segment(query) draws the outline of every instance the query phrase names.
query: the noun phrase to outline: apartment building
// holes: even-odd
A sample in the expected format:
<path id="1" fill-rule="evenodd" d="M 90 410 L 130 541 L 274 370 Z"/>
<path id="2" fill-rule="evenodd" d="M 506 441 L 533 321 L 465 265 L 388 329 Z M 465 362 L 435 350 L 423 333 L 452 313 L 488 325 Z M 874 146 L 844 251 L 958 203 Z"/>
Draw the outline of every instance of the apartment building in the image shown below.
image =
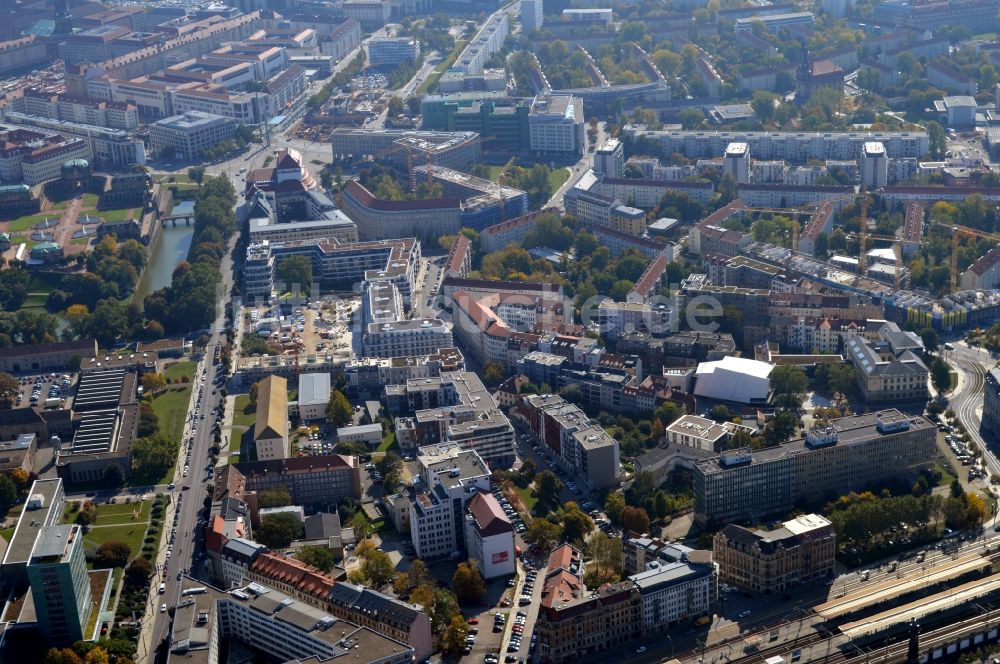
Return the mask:
<path id="1" fill-rule="evenodd" d="M 664 563 L 655 563 L 646 570 L 632 575 L 627 578 L 635 587 L 642 600 L 642 629 L 644 636 L 650 636 L 679 624 L 711 615 L 717 596 L 715 566 L 712 562 L 710 553 L 705 551 L 691 551 L 684 562 Z"/>
<path id="2" fill-rule="evenodd" d="M 911 480 L 934 460 L 936 427 L 922 417 L 910 417 L 893 408 L 867 414 L 833 419 L 826 426 L 811 430 L 804 438 L 759 451 L 736 450 L 694 463 L 695 520 L 700 524 L 753 522 L 771 515 L 786 514 L 797 507 L 824 502 L 848 492 L 882 487 L 891 482 Z M 760 486 L 768 486 L 767 492 L 754 490 Z"/>
<path id="3" fill-rule="evenodd" d="M 398 320 L 369 323 L 362 342 L 365 356 L 384 358 L 411 355 L 427 355 L 432 354 L 443 348 L 449 348 L 454 346 L 452 332 L 441 319 L 422 318 L 409 320 Z"/>
<path id="4" fill-rule="evenodd" d="M 690 158 L 711 158 L 723 155 L 727 145 L 734 142 L 746 143 L 755 159 L 768 160 L 783 160 L 801 164 L 811 159 L 826 160 L 859 160 L 865 142 L 881 142 L 885 147 L 887 157 L 891 159 L 908 157 L 921 158 L 928 153 L 928 134 L 922 131 L 822 132 L 756 132 L 689 130 L 670 130 L 652 131 L 638 125 L 629 125 L 623 128 L 623 136 L 628 140 L 651 141 L 660 146 L 660 155 L 665 158 L 676 152 Z"/>
<path id="5" fill-rule="evenodd" d="M 176 115 L 150 124 L 150 150 L 156 155 L 173 154 L 175 158 L 185 160 L 195 160 L 201 157 L 205 151 L 216 146 L 221 142 L 232 139 L 235 135 L 236 123 L 233 119 L 192 110 L 180 115 Z"/>
<path id="6" fill-rule="evenodd" d="M 521 6 L 520 16 L 523 34 L 527 35 L 536 30 L 541 29 L 544 21 L 543 8 L 543 3 L 539 0 L 526 0 Z"/>
<path id="7" fill-rule="evenodd" d="M 258 395 L 253 440 L 257 459 L 261 461 L 287 458 L 291 456 L 288 428 L 287 380 L 279 376 L 269 376 L 258 383 Z"/>
<path id="8" fill-rule="evenodd" d="M 505 12 L 498 12 L 491 15 L 458 57 L 454 65 L 457 70 L 467 75 L 476 75 L 482 73 L 486 63 L 493 55 L 501 50 L 510 32 L 509 23 L 509 15 Z"/>
<path id="9" fill-rule="evenodd" d="M 354 394 L 381 396 L 386 385 L 405 384 L 408 380 L 441 376 L 442 372 L 465 371 L 464 357 L 458 348 L 442 348 L 434 353 L 421 356 L 407 355 L 390 358 L 359 358 L 343 367 L 347 389 Z"/>
<path id="10" fill-rule="evenodd" d="M 456 443 L 464 449 L 477 451 L 484 460 L 495 467 L 506 467 L 515 460 L 513 428 L 477 375 L 470 372 L 457 371 L 441 373 L 438 377 L 408 380 L 405 384 L 386 386 L 385 393 L 388 412 L 393 415 L 412 413 L 412 416 L 396 417 L 397 439 L 403 449 L 439 443 Z"/>
<path id="11" fill-rule="evenodd" d="M 461 448 L 458 444 L 447 443 L 420 447 L 417 457 L 422 481 L 410 506 L 410 537 L 419 558 L 426 559 L 449 557 L 456 558 L 467 549 L 465 513 L 470 501 L 481 492 L 490 493 L 490 469 L 476 451 Z"/>
<path id="12" fill-rule="evenodd" d="M 343 582 L 337 582 L 329 597 L 328 610 L 335 616 L 354 623 L 407 645 L 411 648 L 410 661 L 429 657 L 434 649 L 430 619 L 427 613 L 416 604 L 409 604 L 389 595 L 370 589 Z"/>
<path id="13" fill-rule="evenodd" d="M 888 160 L 886 156 L 885 147 L 881 143 L 872 141 L 864 144 L 862 149 L 861 170 L 861 184 L 864 189 L 876 189 L 886 186 L 888 178 Z"/>
<path id="14" fill-rule="evenodd" d="M 748 434 L 753 435 L 757 434 L 757 428 L 731 422 L 718 422 L 695 415 L 684 415 L 666 428 L 666 439 L 668 443 L 680 447 L 689 447 L 708 452 L 720 452 L 738 431 L 744 431 Z"/>
<path id="15" fill-rule="evenodd" d="M 46 42 L 34 35 L 0 42 L 0 74 L 6 74 L 35 67 L 48 61 Z"/>
<path id="16" fill-rule="evenodd" d="M 542 215 L 559 213 L 555 208 L 546 208 L 535 212 L 531 212 L 521 216 L 486 227 L 480 231 L 481 250 L 485 253 L 490 253 L 509 246 L 521 244 L 526 236 L 535 229 L 538 220 Z"/>
<path id="17" fill-rule="evenodd" d="M 762 594 L 782 594 L 801 584 L 834 576 L 836 545 L 836 535 L 830 521 L 818 514 L 807 514 L 785 522 L 778 528 L 771 530 L 753 530 L 734 524 L 726 524 L 714 537 L 713 558 L 718 568 L 719 581 L 750 592 Z"/>

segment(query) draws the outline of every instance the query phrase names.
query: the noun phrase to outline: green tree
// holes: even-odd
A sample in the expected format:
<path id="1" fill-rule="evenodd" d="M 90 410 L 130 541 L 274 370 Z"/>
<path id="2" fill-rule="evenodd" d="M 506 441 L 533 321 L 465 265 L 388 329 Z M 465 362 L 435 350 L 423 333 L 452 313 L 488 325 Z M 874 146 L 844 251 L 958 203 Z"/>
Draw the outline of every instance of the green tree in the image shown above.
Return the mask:
<path id="1" fill-rule="evenodd" d="M 333 388 L 326 410 L 326 416 L 328 420 L 338 427 L 344 426 L 351 422 L 353 417 L 353 409 L 347 397 L 339 390 Z"/>
<path id="2" fill-rule="evenodd" d="M 292 504 L 292 498 L 287 488 L 283 486 L 279 486 L 272 488 L 263 490 L 258 493 L 258 505 L 262 508 L 270 508 L 288 506 Z"/>
<path id="3" fill-rule="evenodd" d="M 327 547 L 317 546 L 306 546 L 299 549 L 296 553 L 295 557 L 300 561 L 310 565 L 324 572 L 329 572 L 333 569 L 335 562 L 334 556 Z"/>
<path id="4" fill-rule="evenodd" d="M 365 578 L 371 587 L 376 588 L 380 588 L 390 583 L 395 575 L 395 568 L 387 554 L 380 551 L 374 550 L 367 553 L 362 562 L 361 570 Z"/>
<path id="5" fill-rule="evenodd" d="M 487 363 L 484 368 L 483 378 L 486 386 L 492 388 L 499 386 L 504 379 L 504 375 L 503 368 L 499 365 L 495 363 Z"/>
<path id="6" fill-rule="evenodd" d="M 454 617 L 461 617 L 457 600 L 453 593 L 445 589 L 436 589 L 433 596 L 433 600 L 430 610 L 432 622 L 432 627 L 435 632 L 440 634 L 449 624 Z"/>
<path id="7" fill-rule="evenodd" d="M 178 449 L 178 444 L 164 433 L 160 432 L 147 437 L 138 439 L 133 446 L 132 454 L 133 458 L 134 472 L 147 481 L 154 481 L 159 479 L 176 461 Z"/>
<path id="8" fill-rule="evenodd" d="M 928 326 L 920 330 L 918 333 L 922 340 L 926 351 L 931 352 L 936 351 L 940 344 L 940 338 L 937 332 L 933 328 Z"/>
<path id="9" fill-rule="evenodd" d="M 946 133 L 943 127 L 938 123 L 934 121 L 928 121 L 925 126 L 928 134 L 929 152 L 932 158 L 939 159 L 943 157 L 947 147 L 947 142 Z M 901 55 L 911 55 L 913 54 L 905 53 Z"/>
<path id="10" fill-rule="evenodd" d="M 622 511 L 626 505 L 624 495 L 619 491 L 615 491 L 608 494 L 605 499 L 604 510 L 611 522 L 617 525 L 619 521 Z"/>
<path id="11" fill-rule="evenodd" d="M 116 462 L 111 462 L 106 468 L 103 475 L 105 484 L 109 487 L 115 489 L 121 488 L 125 482 L 125 475 L 121 466 Z"/>
<path id="12" fill-rule="evenodd" d="M 369 521 L 365 515 L 360 509 L 351 516 L 351 526 L 354 531 L 355 537 L 366 539 L 371 536 L 372 531 L 372 527 Z"/>
<path id="13" fill-rule="evenodd" d="M 486 591 L 485 581 L 479 570 L 477 561 L 472 560 L 459 564 L 453 576 L 452 586 L 458 600 L 464 604 L 482 604 Z"/>
<path id="14" fill-rule="evenodd" d="M 525 542 L 539 549 L 544 553 L 548 552 L 558 540 L 561 534 L 561 530 L 559 526 L 544 518 L 534 518 L 527 528 L 524 537 Z"/>
<path id="15" fill-rule="evenodd" d="M 206 170 L 204 166 L 196 166 L 188 169 L 187 174 L 189 179 L 201 185 L 204 180 Z"/>
<path id="16" fill-rule="evenodd" d="M 94 561 L 95 568 L 103 569 L 106 568 L 124 568 L 128 562 L 132 552 L 128 544 L 117 541 L 108 541 L 100 545 L 96 551 Z"/>
<path id="17" fill-rule="evenodd" d="M 563 539 L 571 542 L 582 543 L 594 528 L 594 523 L 590 516 L 583 512 L 575 501 L 570 501 L 565 504 L 562 517 L 563 533 Z"/>
<path id="18" fill-rule="evenodd" d="M 622 548 L 619 541 L 602 532 L 598 532 L 588 541 L 587 551 L 590 558 L 594 561 L 599 581 L 617 581 L 622 572 L 623 564 Z"/>
<path id="19" fill-rule="evenodd" d="M 376 467 L 382 475 L 384 489 L 387 495 L 393 493 L 400 480 L 403 464 L 401 457 L 397 454 L 393 452 L 386 452 L 380 460 L 376 463 Z"/>
<path id="20" fill-rule="evenodd" d="M 804 372 L 800 367 L 792 365 L 780 365 L 771 370 L 770 381 L 770 387 L 774 395 L 774 402 L 780 406 L 796 408 L 800 406 L 808 389 L 808 380 Z"/>
<path id="21" fill-rule="evenodd" d="M 0 373 L 0 407 L 6 408 L 10 408 L 16 399 L 19 392 L 19 382 L 12 376 L 8 373 Z"/>
<path id="22" fill-rule="evenodd" d="M 550 470 L 544 470 L 534 477 L 535 487 L 538 500 L 545 508 L 552 508 L 558 505 L 560 501 L 560 495 L 564 488 L 563 482 Z"/>
<path id="23" fill-rule="evenodd" d="M 767 423 L 764 430 L 764 438 L 769 446 L 775 446 L 788 439 L 795 433 L 798 421 L 797 417 L 792 413 L 786 410 L 779 410 L 774 415 Z"/>
<path id="24" fill-rule="evenodd" d="M 301 289 L 308 290 L 313 281 L 313 267 L 312 262 L 308 257 L 301 255 L 293 255 L 285 258 L 279 263 L 276 273 L 279 278 L 284 284 L 286 290 L 290 290 L 292 286 L 297 286 Z"/>
<path id="25" fill-rule="evenodd" d="M 301 523 L 296 515 L 292 513 L 279 513 L 267 515 L 263 518 L 259 527 L 254 530 L 254 535 L 257 541 L 273 549 L 283 549 L 288 547 L 293 540 L 298 539 L 302 536 L 303 528 Z"/>
<path id="26" fill-rule="evenodd" d="M 13 481 L 6 475 L 0 475 L 0 516 L 6 516 L 7 512 L 17 503 L 17 490 Z"/>
<path id="27" fill-rule="evenodd" d="M 930 370 L 932 384 L 938 393 L 943 395 L 951 390 L 951 369 L 948 363 L 940 357 L 935 357 L 931 363 Z"/>
<path id="28" fill-rule="evenodd" d="M 95 506 L 92 501 L 87 500 L 82 505 L 76 516 L 75 521 L 78 525 L 85 526 L 90 526 L 97 522 L 98 514 Z"/>
<path id="29" fill-rule="evenodd" d="M 697 128 L 704 122 L 705 118 L 704 114 L 700 109 L 694 108 L 689 108 L 682 111 L 677 114 L 677 119 L 681 124 L 683 129 L 688 130 Z"/>
<path id="30" fill-rule="evenodd" d="M 124 582 L 131 587 L 142 587 L 146 585 L 153 571 L 151 562 L 144 557 L 140 556 L 133 560 L 124 571 Z"/>

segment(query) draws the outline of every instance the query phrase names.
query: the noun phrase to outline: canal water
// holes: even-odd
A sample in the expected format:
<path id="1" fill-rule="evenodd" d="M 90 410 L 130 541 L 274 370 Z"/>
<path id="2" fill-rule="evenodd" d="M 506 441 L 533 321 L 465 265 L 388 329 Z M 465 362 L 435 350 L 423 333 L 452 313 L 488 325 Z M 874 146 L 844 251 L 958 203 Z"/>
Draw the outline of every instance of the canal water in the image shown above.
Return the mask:
<path id="1" fill-rule="evenodd" d="M 186 260 L 192 239 L 194 227 L 179 223 L 177 227 L 169 226 L 162 228 L 156 244 L 152 250 L 148 264 L 137 285 L 133 300 L 141 304 L 147 295 L 170 284 L 173 270 L 181 261 Z"/>

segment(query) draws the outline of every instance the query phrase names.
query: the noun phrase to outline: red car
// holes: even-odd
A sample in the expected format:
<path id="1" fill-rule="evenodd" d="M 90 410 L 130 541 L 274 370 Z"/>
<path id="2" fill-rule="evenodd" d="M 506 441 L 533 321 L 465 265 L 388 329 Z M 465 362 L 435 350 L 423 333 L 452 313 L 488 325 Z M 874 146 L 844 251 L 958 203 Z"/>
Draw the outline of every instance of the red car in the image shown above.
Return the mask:
<path id="1" fill-rule="evenodd" d="M 467 623 L 471 625 L 475 625 L 479 624 L 479 619 L 475 617 L 467 619 Z"/>

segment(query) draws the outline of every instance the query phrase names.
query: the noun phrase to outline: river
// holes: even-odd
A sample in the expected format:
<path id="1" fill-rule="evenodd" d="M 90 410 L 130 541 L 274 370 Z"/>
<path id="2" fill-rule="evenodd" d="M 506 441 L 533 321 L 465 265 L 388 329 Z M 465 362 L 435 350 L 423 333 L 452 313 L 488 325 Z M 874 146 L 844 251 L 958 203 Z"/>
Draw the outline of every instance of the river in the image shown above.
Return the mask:
<path id="1" fill-rule="evenodd" d="M 186 260 L 192 239 L 193 227 L 183 224 L 176 226 L 166 226 L 162 229 L 156 244 L 152 251 L 149 262 L 137 285 L 133 300 L 141 304 L 146 296 L 170 284 L 173 271 L 181 261 Z"/>

